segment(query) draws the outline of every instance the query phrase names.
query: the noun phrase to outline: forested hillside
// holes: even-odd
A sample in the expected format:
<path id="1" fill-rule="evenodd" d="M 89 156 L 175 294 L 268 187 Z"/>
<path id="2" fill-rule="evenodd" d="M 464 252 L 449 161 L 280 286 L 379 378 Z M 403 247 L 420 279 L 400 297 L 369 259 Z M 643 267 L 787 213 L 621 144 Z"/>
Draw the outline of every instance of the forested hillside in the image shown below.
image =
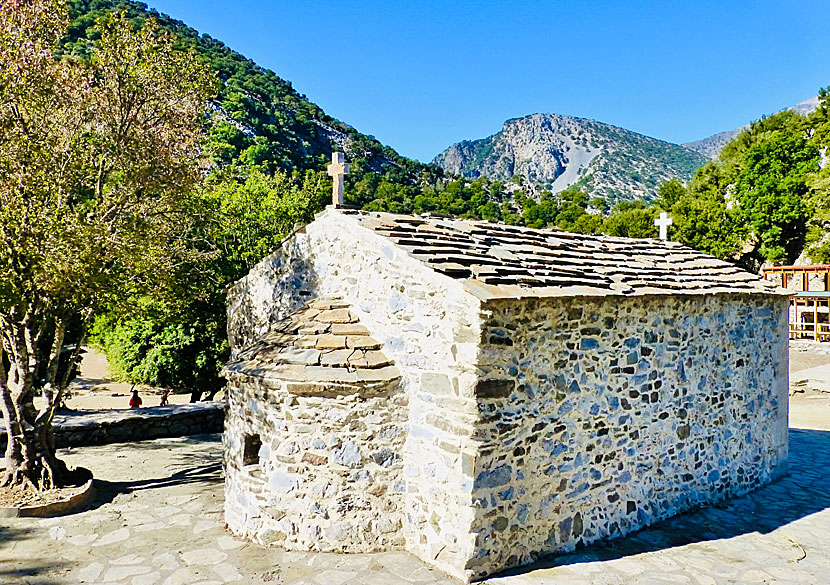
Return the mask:
<path id="1" fill-rule="evenodd" d="M 290 82 L 263 68 L 218 41 L 140 3 L 124 0 L 70 0 L 74 20 L 68 37 L 64 42 L 64 51 L 87 56 L 97 37 L 95 20 L 110 11 L 125 11 L 138 25 L 143 19 L 154 18 L 165 29 L 176 35 L 182 48 L 195 47 L 216 71 L 222 83 L 212 106 L 214 110 L 210 131 L 210 153 L 217 165 L 237 161 L 251 165 L 260 165 L 269 170 L 323 170 L 333 148 L 344 150 L 350 159 L 355 180 L 359 180 L 371 172 L 380 172 L 403 184 L 417 185 L 423 179 L 434 183 L 436 169 L 400 156 L 374 139 L 331 117 L 293 88 Z"/>
<path id="2" fill-rule="evenodd" d="M 502 204 L 491 201 L 490 185 L 471 185 L 469 181 L 453 181 L 439 168 L 402 157 L 373 138 L 329 116 L 275 73 L 264 69 L 215 40 L 140 3 L 126 0 L 70 0 L 71 28 L 55 50 L 55 57 L 94 59 L 96 42 L 100 36 L 99 21 L 114 12 L 124 12 L 138 28 L 153 18 L 182 50 L 194 49 L 213 68 L 219 81 L 205 125 L 207 135 L 203 148 L 208 173 L 193 199 L 194 222 L 190 239 L 202 246 L 208 260 L 198 265 L 182 266 L 176 290 L 160 290 L 154 295 L 119 304 L 96 316 L 91 339 L 104 348 L 120 376 L 132 381 L 192 391 L 196 397 L 201 391 L 214 392 L 224 383 L 217 374 L 228 353 L 225 332 L 224 288 L 247 272 L 253 264 L 269 253 L 296 223 L 308 222 L 328 201 L 331 183 L 324 170 L 333 149 L 345 151 L 352 168 L 347 178 L 346 203 L 362 207 L 404 212 L 433 211 L 477 217 L 502 218 Z"/>
<path id="3" fill-rule="evenodd" d="M 142 21 L 151 18 L 176 37 L 181 48 L 194 47 L 214 69 L 222 83 L 211 105 L 212 113 L 208 126 L 209 138 L 206 149 L 215 168 L 226 175 L 244 176 L 253 169 L 267 175 L 281 171 L 295 176 L 306 172 L 323 173 L 333 149 L 344 151 L 352 168 L 346 179 L 346 203 L 369 209 L 403 212 L 434 212 L 500 219 L 503 193 L 499 183 L 492 198 L 489 183 L 471 188 L 471 181 L 448 176 L 439 166 L 425 164 L 400 156 L 393 150 L 345 123 L 331 117 L 272 71 L 266 70 L 218 41 L 140 3 L 127 0 L 69 0 L 74 22 L 59 52 L 88 57 L 97 37 L 96 20 L 113 11 L 125 11 L 139 27 Z M 324 196 L 312 206 L 316 212 L 326 203 Z"/>

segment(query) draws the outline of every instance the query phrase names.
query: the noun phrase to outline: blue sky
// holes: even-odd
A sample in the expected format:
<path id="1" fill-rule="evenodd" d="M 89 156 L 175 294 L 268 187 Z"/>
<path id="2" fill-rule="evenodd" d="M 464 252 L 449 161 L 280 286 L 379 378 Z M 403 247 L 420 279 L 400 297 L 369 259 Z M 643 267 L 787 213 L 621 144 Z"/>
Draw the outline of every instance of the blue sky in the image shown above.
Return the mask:
<path id="1" fill-rule="evenodd" d="M 601 0 L 472 2 L 290 1 L 149 0 L 149 5 L 215 38 L 286 79 L 329 114 L 384 142 L 404 155 L 427 161 L 455 141 L 487 136 L 500 130 L 504 120 L 542 111 L 591 118 L 672 142 L 690 141 L 736 127 L 815 95 L 820 87 L 830 86 L 830 0 L 617 2 Z"/>

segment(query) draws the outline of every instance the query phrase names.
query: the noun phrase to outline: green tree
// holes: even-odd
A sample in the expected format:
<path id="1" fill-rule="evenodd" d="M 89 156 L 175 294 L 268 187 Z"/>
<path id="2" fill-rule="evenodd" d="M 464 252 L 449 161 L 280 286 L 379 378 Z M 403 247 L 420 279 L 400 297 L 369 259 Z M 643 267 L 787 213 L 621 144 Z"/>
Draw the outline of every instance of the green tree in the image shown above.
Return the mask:
<path id="1" fill-rule="evenodd" d="M 174 301 L 145 296 L 137 300 L 142 307 L 140 314 L 121 317 L 117 314 L 104 313 L 96 318 L 93 342 L 104 349 L 117 375 L 133 382 L 190 392 L 192 401 L 200 400 L 206 392 L 210 398 L 225 385 L 220 372 L 229 354 L 226 333 L 225 289 L 231 283 L 245 275 L 254 265 L 274 250 L 295 225 L 309 222 L 323 206 L 330 189 L 328 176 L 308 170 L 304 175 L 278 171 L 271 176 L 258 168 L 231 166 L 211 175 L 199 191 L 191 215 L 197 218 L 188 238 L 218 252 L 212 259 L 181 271 L 176 289 L 182 291 Z"/>
<path id="2" fill-rule="evenodd" d="M 191 188 L 199 181 L 201 125 L 206 99 L 214 92 L 213 77 L 194 52 L 174 50 L 174 41 L 149 20 L 138 31 L 124 16 L 112 15 L 96 25 L 99 37 L 88 61 L 53 56 L 56 41 L 67 32 L 67 9 L 55 0 L 14 0 L 0 9 L 0 265 L 8 267 L 0 286 L 0 398 L 8 439 L 2 484 L 26 484 L 47 488 L 63 484 L 70 472 L 56 456 L 51 423 L 68 378 L 68 368 L 61 368 L 59 358 L 71 321 L 80 320 L 81 333 L 75 340 L 74 355 L 79 351 L 84 325 L 93 313 L 147 289 L 195 253 L 184 240 L 189 220 L 184 212 Z M 34 405 L 35 392 L 41 392 L 45 403 L 39 410 Z"/>
<path id="3" fill-rule="evenodd" d="M 818 150 L 804 134 L 781 132 L 748 149 L 745 154 L 742 167 L 735 186 L 735 194 L 750 226 L 758 237 L 759 243 L 758 253 L 769 262 L 777 263 L 794 261 L 803 247 L 808 216 L 808 210 L 805 198 L 808 191 L 807 174 L 818 170 Z"/>
<path id="4" fill-rule="evenodd" d="M 586 210 L 589 204 L 589 197 L 584 193 L 575 189 L 568 189 L 558 194 L 560 199 L 559 212 L 556 217 L 555 224 L 562 229 L 573 231 L 573 228 L 580 219 L 580 217 L 586 214 Z"/>
<path id="5" fill-rule="evenodd" d="M 653 223 L 657 213 L 656 207 L 650 206 L 642 201 L 626 201 L 616 205 L 604 223 L 603 231 L 608 235 L 617 237 L 654 238 L 657 234 L 657 229 Z"/>
<path id="6" fill-rule="evenodd" d="M 670 235 L 675 240 L 701 251 L 720 258 L 737 259 L 736 255 L 748 237 L 748 231 L 739 209 L 728 210 L 724 197 L 716 193 L 708 196 L 688 194 L 680 198 L 671 208 L 670 214 L 673 219 Z"/>
<path id="7" fill-rule="evenodd" d="M 599 234 L 603 233 L 604 227 L 604 220 L 603 216 L 596 214 L 590 214 L 586 213 L 578 217 L 572 227 L 574 232 L 588 234 Z"/>
<path id="8" fill-rule="evenodd" d="M 678 179 L 672 179 L 662 184 L 661 184 L 658 190 L 658 198 L 655 203 L 662 209 L 667 210 L 671 209 L 679 200 L 687 194 L 686 186 Z"/>
<path id="9" fill-rule="evenodd" d="M 819 106 L 809 119 L 814 132 L 813 140 L 819 151 L 821 168 L 806 179 L 809 191 L 807 198 L 807 204 L 812 214 L 807 226 L 807 232 L 805 239 L 808 255 L 814 263 L 830 263 L 830 87 L 819 90 Z"/>
<path id="10" fill-rule="evenodd" d="M 830 216 L 828 201 L 830 182 L 822 179 L 827 173 L 819 167 L 822 122 L 826 120 L 826 108 L 821 108 L 809 118 L 787 111 L 760 119 L 725 146 L 718 159 L 700 168 L 684 193 L 683 185 L 667 183 L 661 186 L 657 206 L 670 210 L 675 223 L 671 231 L 674 238 L 697 249 L 734 261 L 753 271 L 762 263 L 793 262 L 806 245 L 814 244 L 814 256 L 821 258 Z"/>

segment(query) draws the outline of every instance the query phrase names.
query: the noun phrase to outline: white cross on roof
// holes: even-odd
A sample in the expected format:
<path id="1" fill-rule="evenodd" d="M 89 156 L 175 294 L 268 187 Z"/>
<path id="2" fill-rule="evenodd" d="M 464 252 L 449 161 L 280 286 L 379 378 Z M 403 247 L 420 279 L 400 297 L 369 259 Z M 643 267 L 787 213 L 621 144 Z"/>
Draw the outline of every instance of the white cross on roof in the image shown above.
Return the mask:
<path id="1" fill-rule="evenodd" d="M 661 212 L 658 218 L 654 220 L 654 225 L 659 227 L 659 239 L 664 240 L 668 240 L 668 227 L 672 225 L 673 221 L 671 217 L 670 218 L 666 212 Z"/>

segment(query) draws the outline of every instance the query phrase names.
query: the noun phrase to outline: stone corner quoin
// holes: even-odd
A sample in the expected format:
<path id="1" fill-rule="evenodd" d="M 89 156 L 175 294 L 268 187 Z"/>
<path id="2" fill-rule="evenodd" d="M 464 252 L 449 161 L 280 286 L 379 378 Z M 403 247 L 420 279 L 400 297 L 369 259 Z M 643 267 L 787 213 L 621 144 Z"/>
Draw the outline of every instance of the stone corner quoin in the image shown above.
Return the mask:
<path id="1" fill-rule="evenodd" d="M 426 220 L 415 217 L 345 213 L 329 209 L 291 237 L 228 291 L 229 333 L 234 355 L 228 368 L 230 406 L 226 420 L 226 519 L 233 532 L 263 543 L 299 550 L 358 552 L 403 549 L 465 582 L 604 538 L 622 535 L 691 508 L 750 491 L 784 473 L 787 455 L 787 298 L 754 283 L 754 277 L 675 246 L 670 253 L 686 254 L 695 267 L 695 283 L 706 269 L 714 284 L 699 290 L 642 288 L 642 294 L 621 294 L 618 278 L 606 294 L 583 293 L 592 282 L 544 296 L 513 285 L 498 260 L 488 265 L 487 237 L 507 243 L 489 251 L 509 261 L 520 252 L 499 228 L 455 220 Z M 531 238 L 540 249 L 559 236 L 538 230 L 515 231 L 516 237 Z M 596 258 L 627 243 L 594 239 L 586 243 Z M 470 275 L 464 254 L 479 264 Z M 720 282 L 720 275 L 743 284 L 734 287 Z M 666 252 L 653 243 L 643 254 Z M 678 271 L 659 277 L 684 281 Z M 544 284 L 549 294 L 556 274 Z"/>

